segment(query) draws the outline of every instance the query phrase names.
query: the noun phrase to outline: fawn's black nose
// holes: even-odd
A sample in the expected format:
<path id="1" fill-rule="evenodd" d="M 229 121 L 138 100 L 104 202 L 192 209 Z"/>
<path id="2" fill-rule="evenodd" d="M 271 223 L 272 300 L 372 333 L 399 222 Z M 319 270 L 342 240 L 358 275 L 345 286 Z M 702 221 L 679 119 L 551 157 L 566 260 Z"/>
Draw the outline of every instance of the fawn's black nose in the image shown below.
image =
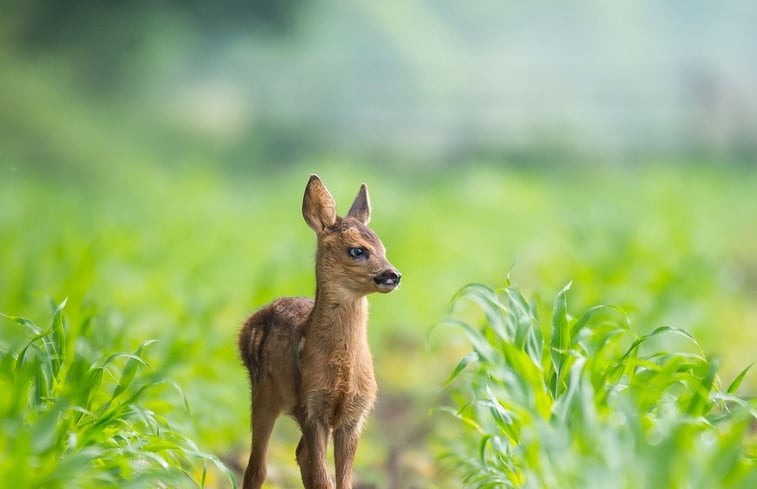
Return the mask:
<path id="1" fill-rule="evenodd" d="M 378 285 L 383 285 L 395 287 L 399 285 L 401 278 L 401 274 L 396 270 L 387 270 L 374 277 L 374 282 Z"/>

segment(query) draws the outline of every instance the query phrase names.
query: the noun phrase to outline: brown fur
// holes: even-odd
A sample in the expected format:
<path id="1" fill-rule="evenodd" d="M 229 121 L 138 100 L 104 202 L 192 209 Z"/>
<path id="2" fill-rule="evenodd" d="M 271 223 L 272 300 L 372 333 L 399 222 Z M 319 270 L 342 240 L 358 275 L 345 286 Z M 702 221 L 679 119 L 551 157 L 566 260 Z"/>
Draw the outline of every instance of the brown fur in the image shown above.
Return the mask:
<path id="1" fill-rule="evenodd" d="M 296 453 L 305 489 L 331 489 L 333 485 L 327 471 L 326 452 L 329 436 L 333 434 L 337 489 L 350 489 L 352 485 L 352 464 L 363 425 L 375 401 L 377 390 L 366 333 L 368 311 L 366 295 L 373 292 L 390 292 L 399 284 L 400 274 L 386 259 L 384 246 L 376 235 L 366 226 L 370 218 L 370 206 L 366 186 L 362 186 L 346 218 L 337 217 L 333 198 L 317 176 L 311 174 L 303 200 L 303 216 L 317 236 L 315 300 L 307 298 L 279 298 L 247 319 L 239 335 L 239 346 L 243 362 L 249 372 L 252 388 L 252 448 L 244 479 L 244 489 L 260 489 L 266 474 L 265 457 L 268 443 L 275 420 L 281 412 L 293 416 L 303 431 Z M 367 256 L 357 258 L 350 255 L 350 248 L 361 248 Z"/>

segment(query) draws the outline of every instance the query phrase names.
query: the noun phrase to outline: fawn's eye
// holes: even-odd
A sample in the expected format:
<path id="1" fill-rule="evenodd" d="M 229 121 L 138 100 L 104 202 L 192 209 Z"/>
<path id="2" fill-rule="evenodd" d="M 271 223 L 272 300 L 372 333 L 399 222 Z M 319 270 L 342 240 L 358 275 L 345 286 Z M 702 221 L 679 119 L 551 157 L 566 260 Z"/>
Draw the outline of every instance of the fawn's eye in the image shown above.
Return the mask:
<path id="1" fill-rule="evenodd" d="M 349 255 L 354 259 L 368 258 L 368 252 L 365 248 L 359 247 L 352 247 L 348 249 L 348 251 Z"/>

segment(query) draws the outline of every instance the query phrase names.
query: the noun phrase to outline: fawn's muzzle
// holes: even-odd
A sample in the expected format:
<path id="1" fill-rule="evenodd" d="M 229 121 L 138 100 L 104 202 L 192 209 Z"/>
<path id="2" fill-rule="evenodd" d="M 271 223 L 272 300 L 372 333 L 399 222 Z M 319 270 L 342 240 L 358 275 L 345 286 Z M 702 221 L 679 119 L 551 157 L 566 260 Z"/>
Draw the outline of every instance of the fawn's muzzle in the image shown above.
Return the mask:
<path id="1" fill-rule="evenodd" d="M 392 270 L 387 270 L 374 277 L 374 281 L 381 292 L 388 292 L 395 289 L 399 284 L 401 279 L 401 275 L 398 270 L 390 269 Z"/>

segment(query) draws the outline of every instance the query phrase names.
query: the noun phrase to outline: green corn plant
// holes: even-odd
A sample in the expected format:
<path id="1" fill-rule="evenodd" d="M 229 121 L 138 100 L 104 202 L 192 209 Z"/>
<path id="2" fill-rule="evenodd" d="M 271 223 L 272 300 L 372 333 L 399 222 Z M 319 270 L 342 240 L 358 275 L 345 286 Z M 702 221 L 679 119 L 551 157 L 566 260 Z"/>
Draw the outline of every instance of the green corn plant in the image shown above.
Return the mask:
<path id="1" fill-rule="evenodd" d="M 749 369 L 745 368 L 727 388 L 722 387 L 717 375 L 718 361 L 705 356 L 694 338 L 683 330 L 664 326 L 640 337 L 631 332 L 628 319 L 620 309 L 609 306 L 593 306 L 574 319 L 567 311 L 567 285 L 556 297 L 552 311 L 551 338 L 544 338 L 536 310 L 514 287 L 493 290 L 477 283 L 464 288 L 455 297 L 455 304 L 472 301 L 481 321 L 459 319 L 460 313 L 445 323 L 463 331 L 474 350 L 460 361 L 446 382 L 455 405 L 441 408 L 463 422 L 445 446 L 453 447 L 440 456 L 466 487 L 483 488 L 757 488 L 757 442 L 754 435 L 757 403 L 734 394 Z M 691 346 L 683 351 L 664 351 L 651 345 L 674 334 Z"/>
<path id="2" fill-rule="evenodd" d="M 153 341 L 145 341 L 132 353 L 107 354 L 94 348 L 89 340 L 91 319 L 87 319 L 72 333 L 63 313 L 64 301 L 54 307 L 50 327 L 44 330 L 29 319 L 3 315 L 0 357 L 0 477 L 4 487 L 24 488 L 105 487 L 205 487 L 209 464 L 227 476 L 231 487 L 236 487 L 234 476 L 217 457 L 202 451 L 187 437 L 174 427 L 163 414 L 173 408 L 161 391 L 166 387 L 174 390 L 188 412 L 189 408 L 179 386 L 170 380 L 151 377 L 143 352 Z"/>

